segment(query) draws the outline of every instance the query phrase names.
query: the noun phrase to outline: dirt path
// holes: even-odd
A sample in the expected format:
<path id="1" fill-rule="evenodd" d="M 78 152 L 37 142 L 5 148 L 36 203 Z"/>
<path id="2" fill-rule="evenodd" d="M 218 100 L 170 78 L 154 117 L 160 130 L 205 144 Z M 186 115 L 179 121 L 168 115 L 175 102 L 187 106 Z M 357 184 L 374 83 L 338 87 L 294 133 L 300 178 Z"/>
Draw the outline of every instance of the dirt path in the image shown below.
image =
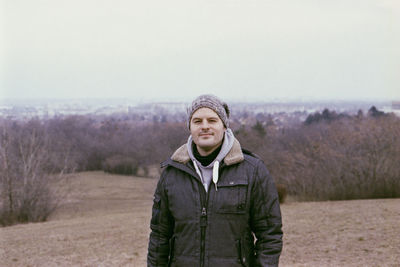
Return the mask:
<path id="1" fill-rule="evenodd" d="M 137 178 L 109 175 L 99 172 L 78 173 L 73 179 L 74 190 L 66 201 L 66 205 L 48 222 L 13 226 L 0 229 L 0 266 L 146 266 L 147 241 L 153 191 L 157 181 L 153 179 Z M 282 205 L 284 225 L 284 246 L 280 266 L 400 266 L 400 199 L 388 199 L 386 200 L 368 200 L 298 203 L 294 202 Z"/>

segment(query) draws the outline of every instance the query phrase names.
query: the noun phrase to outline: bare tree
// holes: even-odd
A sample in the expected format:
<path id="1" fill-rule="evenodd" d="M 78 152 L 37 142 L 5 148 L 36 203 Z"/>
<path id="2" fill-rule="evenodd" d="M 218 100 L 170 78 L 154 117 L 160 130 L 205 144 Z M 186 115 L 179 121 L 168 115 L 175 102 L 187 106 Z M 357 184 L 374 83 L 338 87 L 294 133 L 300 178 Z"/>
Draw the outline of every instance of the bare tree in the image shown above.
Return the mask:
<path id="1" fill-rule="evenodd" d="M 45 221 L 58 205 L 60 200 L 55 191 L 55 182 L 63 176 L 65 169 L 59 170 L 59 173 L 53 173 L 50 163 L 53 156 L 50 147 L 50 140 L 43 125 L 38 120 L 33 120 L 25 124 L 19 124 L 15 122 L 3 121 L 1 126 L 0 147 L 0 224 L 4 225 L 8 225 L 20 222 L 30 222 Z"/>

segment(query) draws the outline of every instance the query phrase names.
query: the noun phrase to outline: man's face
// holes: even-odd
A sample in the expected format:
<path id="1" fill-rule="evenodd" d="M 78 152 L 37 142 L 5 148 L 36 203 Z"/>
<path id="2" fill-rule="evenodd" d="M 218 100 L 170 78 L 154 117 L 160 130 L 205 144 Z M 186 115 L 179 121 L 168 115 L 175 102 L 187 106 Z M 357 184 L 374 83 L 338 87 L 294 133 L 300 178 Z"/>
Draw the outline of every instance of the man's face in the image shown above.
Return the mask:
<path id="1" fill-rule="evenodd" d="M 193 140 L 197 147 L 198 152 L 203 156 L 207 155 L 214 151 L 222 142 L 226 128 L 224 126 L 222 121 L 219 117 L 218 114 L 211 109 L 207 108 L 200 108 L 194 112 L 190 122 L 190 130 Z"/>

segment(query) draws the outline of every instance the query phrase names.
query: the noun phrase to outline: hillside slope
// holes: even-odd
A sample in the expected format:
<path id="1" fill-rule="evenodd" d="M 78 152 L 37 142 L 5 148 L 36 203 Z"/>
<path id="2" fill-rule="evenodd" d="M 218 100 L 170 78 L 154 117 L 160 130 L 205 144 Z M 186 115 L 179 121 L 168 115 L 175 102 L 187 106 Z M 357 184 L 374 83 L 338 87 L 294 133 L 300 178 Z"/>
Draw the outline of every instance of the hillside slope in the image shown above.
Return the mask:
<path id="1" fill-rule="evenodd" d="M 146 266 L 147 242 L 153 192 L 158 179 L 136 178 L 107 174 L 100 172 L 77 173 L 71 179 L 71 191 L 62 208 L 48 222 L 22 225 L 0 228 L 0 266 L 141 266 Z M 400 226 L 400 199 L 386 199 L 384 200 L 366 200 L 327 202 L 310 202 L 302 203 L 292 202 L 282 205 L 284 225 L 284 250 L 281 257 L 281 266 L 396 266 L 400 261 Z"/>

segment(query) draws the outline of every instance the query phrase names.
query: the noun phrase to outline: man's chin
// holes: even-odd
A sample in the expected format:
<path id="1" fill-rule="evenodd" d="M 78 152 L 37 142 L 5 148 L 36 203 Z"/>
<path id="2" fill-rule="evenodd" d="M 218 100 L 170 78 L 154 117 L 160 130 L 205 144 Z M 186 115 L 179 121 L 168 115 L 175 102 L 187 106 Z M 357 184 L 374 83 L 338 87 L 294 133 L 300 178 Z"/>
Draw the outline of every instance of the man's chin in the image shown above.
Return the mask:
<path id="1" fill-rule="evenodd" d="M 215 145 L 215 143 L 211 142 L 199 142 L 198 147 L 199 147 L 204 150 L 208 150 L 212 149 Z"/>

